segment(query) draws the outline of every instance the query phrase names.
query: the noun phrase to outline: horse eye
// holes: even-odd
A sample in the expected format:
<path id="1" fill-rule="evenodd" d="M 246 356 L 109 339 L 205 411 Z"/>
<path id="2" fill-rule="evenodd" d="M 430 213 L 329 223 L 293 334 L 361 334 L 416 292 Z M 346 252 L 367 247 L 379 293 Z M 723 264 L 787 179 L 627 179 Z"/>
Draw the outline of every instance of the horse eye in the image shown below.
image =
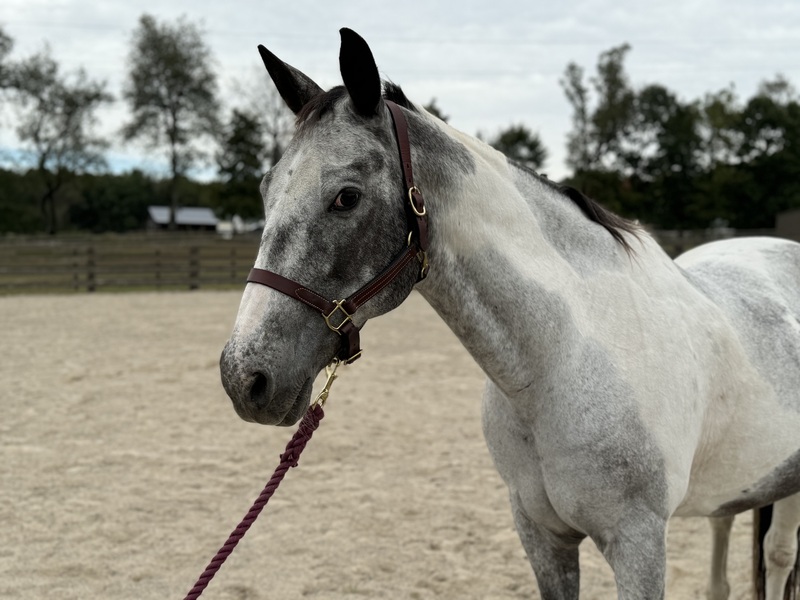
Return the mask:
<path id="1" fill-rule="evenodd" d="M 360 199 L 360 192 L 353 189 L 343 189 L 337 196 L 330 208 L 331 210 L 342 211 L 347 211 L 353 209 L 358 203 Z"/>

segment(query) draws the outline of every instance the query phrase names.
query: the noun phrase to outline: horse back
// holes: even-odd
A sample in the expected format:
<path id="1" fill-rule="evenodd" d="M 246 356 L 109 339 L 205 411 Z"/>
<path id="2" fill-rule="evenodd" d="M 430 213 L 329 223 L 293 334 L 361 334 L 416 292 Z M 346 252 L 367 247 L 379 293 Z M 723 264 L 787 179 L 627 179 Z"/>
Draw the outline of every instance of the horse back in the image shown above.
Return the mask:
<path id="1" fill-rule="evenodd" d="M 762 376 L 772 385 L 782 406 L 792 408 L 800 413 L 800 244 L 777 238 L 740 238 L 708 244 L 689 251 L 676 259 L 676 263 L 683 269 L 692 284 L 708 297 L 719 307 L 737 335 L 751 362 Z"/>

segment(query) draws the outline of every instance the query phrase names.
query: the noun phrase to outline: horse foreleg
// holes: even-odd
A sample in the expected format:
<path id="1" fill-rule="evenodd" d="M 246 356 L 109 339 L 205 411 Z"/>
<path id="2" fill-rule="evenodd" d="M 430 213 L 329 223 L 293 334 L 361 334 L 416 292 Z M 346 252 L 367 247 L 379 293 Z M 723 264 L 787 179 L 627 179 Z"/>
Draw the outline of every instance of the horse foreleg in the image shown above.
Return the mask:
<path id="1" fill-rule="evenodd" d="M 536 576 L 542 600 L 579 600 L 579 545 L 584 536 L 580 535 L 560 535 L 530 520 L 525 514 L 512 494 L 511 504 L 517 532 Z"/>
<path id="2" fill-rule="evenodd" d="M 796 565 L 798 544 L 798 528 L 800 528 L 800 493 L 776 502 L 773 507 L 772 521 L 764 540 L 764 559 L 766 570 L 766 600 L 784 600 L 786 584 L 790 574 Z"/>
<path id="3" fill-rule="evenodd" d="M 710 580 L 707 594 L 708 600 L 728 600 L 730 588 L 727 578 L 727 565 L 730 534 L 734 520 L 734 516 L 709 518 L 712 531 L 712 551 Z"/>
<path id="4" fill-rule="evenodd" d="M 611 530 L 604 531 L 601 535 L 591 536 L 613 570 L 617 587 L 619 600 L 663 600 L 665 592 L 666 560 L 666 519 L 645 511 L 640 513 L 627 515 Z"/>

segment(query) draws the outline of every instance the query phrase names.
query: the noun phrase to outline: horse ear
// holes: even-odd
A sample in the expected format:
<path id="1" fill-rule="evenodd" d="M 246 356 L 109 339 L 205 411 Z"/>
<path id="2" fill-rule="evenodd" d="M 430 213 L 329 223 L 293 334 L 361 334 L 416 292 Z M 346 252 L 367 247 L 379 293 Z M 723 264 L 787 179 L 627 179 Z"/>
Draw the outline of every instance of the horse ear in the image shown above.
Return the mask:
<path id="1" fill-rule="evenodd" d="M 381 98 L 381 82 L 377 67 L 370 49 L 365 40 L 352 30 L 343 27 L 340 31 L 341 39 L 340 58 L 340 69 L 344 84 L 358 114 L 369 117 L 378 114 L 378 109 Z"/>
<path id="2" fill-rule="evenodd" d="M 264 63 L 278 91 L 290 109 L 296 114 L 314 97 L 324 92 L 317 84 L 303 73 L 280 60 L 262 45 L 258 45 L 258 49 Z"/>

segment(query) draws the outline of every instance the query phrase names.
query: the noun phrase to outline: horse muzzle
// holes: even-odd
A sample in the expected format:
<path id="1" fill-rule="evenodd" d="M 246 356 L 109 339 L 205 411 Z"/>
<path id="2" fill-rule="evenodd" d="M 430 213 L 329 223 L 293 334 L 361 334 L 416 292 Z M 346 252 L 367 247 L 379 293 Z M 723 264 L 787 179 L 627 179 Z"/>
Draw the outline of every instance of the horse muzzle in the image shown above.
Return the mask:
<path id="1" fill-rule="evenodd" d="M 268 425 L 289 426 L 295 424 L 302 416 L 309 405 L 314 379 L 313 374 L 295 374 L 287 373 L 288 369 L 268 368 L 264 365 L 248 360 L 249 353 L 243 352 L 238 348 L 235 340 L 231 338 L 223 349 L 220 359 L 220 373 L 223 386 L 237 413 L 243 420 Z M 277 377 L 275 373 L 281 373 L 282 377 Z"/>

